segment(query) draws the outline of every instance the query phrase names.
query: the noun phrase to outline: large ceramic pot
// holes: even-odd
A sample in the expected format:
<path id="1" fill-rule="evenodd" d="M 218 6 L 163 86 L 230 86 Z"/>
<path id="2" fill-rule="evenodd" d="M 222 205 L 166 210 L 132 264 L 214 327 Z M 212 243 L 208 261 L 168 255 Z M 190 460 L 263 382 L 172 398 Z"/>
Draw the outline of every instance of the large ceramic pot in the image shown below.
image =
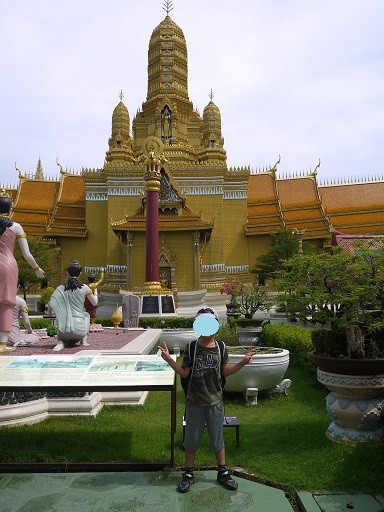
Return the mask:
<path id="1" fill-rule="evenodd" d="M 171 353 L 174 351 L 175 346 L 179 348 L 182 354 L 188 342 L 198 338 L 197 337 L 196 333 L 191 329 L 175 328 L 177 329 L 163 329 L 159 339 L 160 344 L 164 342 L 168 345 L 167 346 Z"/>
<path id="2" fill-rule="evenodd" d="M 243 358 L 246 350 L 250 350 L 255 353 L 252 358 L 252 362 L 246 365 L 234 374 L 226 378 L 225 391 L 246 392 L 248 388 L 256 388 L 258 391 L 271 392 L 281 385 L 284 376 L 289 366 L 289 351 L 285 349 L 266 347 L 227 347 L 229 354 L 229 364 L 235 364 Z M 284 383 L 284 387 L 289 387 L 291 381 Z"/>
<path id="3" fill-rule="evenodd" d="M 384 442 L 384 359 L 375 360 L 367 359 L 360 360 L 331 358 L 316 355 L 311 353 L 312 358 L 318 368 L 317 373 L 318 381 L 328 388 L 331 392 L 326 399 L 327 411 L 332 420 L 327 430 L 327 437 L 333 441 L 354 443 L 359 442 Z"/>

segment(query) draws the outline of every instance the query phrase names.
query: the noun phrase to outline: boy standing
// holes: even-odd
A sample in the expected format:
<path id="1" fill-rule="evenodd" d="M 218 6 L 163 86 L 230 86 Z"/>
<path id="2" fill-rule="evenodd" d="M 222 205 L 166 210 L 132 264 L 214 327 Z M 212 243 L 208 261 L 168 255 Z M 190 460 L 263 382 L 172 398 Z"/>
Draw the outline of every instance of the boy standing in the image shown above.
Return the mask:
<path id="1" fill-rule="evenodd" d="M 226 465 L 223 430 L 224 412 L 221 376 L 226 377 L 235 373 L 252 360 L 252 353 L 248 352 L 240 362 L 232 365 L 228 364 L 228 354 L 224 344 L 223 357 L 214 335 L 219 330 L 219 321 L 213 310 L 208 307 L 198 310 L 193 327 L 196 333 L 200 335 L 196 343 L 194 357 L 190 357 L 189 344 L 184 351 L 182 366 L 172 359 L 165 343 L 159 347 L 163 359 L 183 378 L 190 376 L 187 393 L 187 399 L 185 416 L 186 424 L 184 446 L 186 467 L 178 488 L 179 492 L 185 493 L 189 490 L 194 481 L 193 469 L 196 452 L 200 445 L 206 424 L 210 442 L 211 450 L 215 455 L 218 467 L 217 482 L 229 490 L 236 490 L 238 486 L 237 482 L 233 480 Z"/>

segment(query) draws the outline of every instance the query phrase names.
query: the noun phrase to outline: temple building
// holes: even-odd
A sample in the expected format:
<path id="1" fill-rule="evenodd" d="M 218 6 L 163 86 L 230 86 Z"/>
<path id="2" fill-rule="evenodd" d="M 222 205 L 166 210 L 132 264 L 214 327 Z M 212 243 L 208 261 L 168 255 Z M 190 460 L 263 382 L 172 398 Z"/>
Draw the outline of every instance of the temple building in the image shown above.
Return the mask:
<path id="1" fill-rule="evenodd" d="M 48 240 L 57 246 L 58 283 L 63 281 L 66 266 L 73 259 L 79 260 L 86 270 L 94 272 L 105 269 L 105 289 L 111 291 L 124 290 L 139 291 L 145 282 L 146 212 L 144 149 L 149 140 L 157 140 L 162 148 L 161 186 L 159 197 L 159 256 L 160 278 L 163 288 L 178 291 L 206 289 L 210 291 L 217 290 L 230 273 L 249 281 L 258 256 L 266 252 L 271 242 L 271 235 L 283 228 L 297 231 L 302 239 L 311 242 L 319 249 L 330 246 L 334 232 L 365 235 L 384 233 L 384 180 L 377 179 L 327 184 L 318 184 L 318 167 L 304 176 L 279 177 L 278 162 L 270 168 L 254 171 L 249 167 L 227 167 L 220 111 L 211 94 L 201 117 L 188 96 L 188 58 L 186 41 L 182 29 L 171 19 L 169 7 L 165 17 L 152 33 L 148 51 L 148 79 L 146 99 L 132 120 L 120 94 L 118 103 L 112 113 L 112 126 L 103 168 L 96 169 L 84 168 L 76 173 L 66 170 L 59 162 L 60 178 L 46 179 L 40 159 L 35 174 L 26 175 L 19 171 L 19 182 L 16 190 L 6 189 L 14 198 L 13 219 L 23 226 L 28 236 Z"/>

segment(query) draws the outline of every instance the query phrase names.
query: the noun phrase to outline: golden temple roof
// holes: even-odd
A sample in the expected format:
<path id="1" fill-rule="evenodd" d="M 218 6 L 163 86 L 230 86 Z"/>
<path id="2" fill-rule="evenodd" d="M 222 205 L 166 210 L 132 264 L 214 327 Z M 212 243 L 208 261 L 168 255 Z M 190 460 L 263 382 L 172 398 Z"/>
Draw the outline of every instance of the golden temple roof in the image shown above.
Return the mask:
<path id="1" fill-rule="evenodd" d="M 353 211 L 377 209 L 383 209 L 384 187 L 384 181 L 378 181 L 376 182 L 362 182 L 350 184 L 346 184 L 326 186 L 319 186 L 319 191 L 324 207 L 327 212 L 349 211 Z"/>
<path id="2" fill-rule="evenodd" d="M 16 222 L 20 223 L 27 234 L 39 236 L 85 236 L 87 231 L 85 224 L 85 184 L 82 176 L 63 173 L 60 181 L 51 181 L 36 179 L 21 178 L 14 203 L 12 219 Z"/>
<path id="3" fill-rule="evenodd" d="M 275 171 L 272 170 L 268 172 L 250 175 L 248 188 L 247 221 L 245 231 L 247 235 L 276 232 L 280 228 L 305 230 L 305 238 L 329 238 L 329 223 L 326 217 L 318 195 L 316 181 L 314 175 L 297 178 L 277 180 Z"/>
<path id="4" fill-rule="evenodd" d="M 384 233 L 384 181 L 377 182 L 366 182 L 319 187 L 319 193 L 327 215 L 334 229 L 344 232 L 353 233 Z"/>
<path id="5" fill-rule="evenodd" d="M 159 212 L 159 231 L 169 231 L 180 230 L 185 231 L 198 230 L 211 230 L 213 226 L 213 222 L 203 220 L 200 215 L 194 212 L 186 206 L 183 207 L 178 214 Z M 114 222 L 112 224 L 112 228 L 115 232 L 122 231 L 146 231 L 146 221 L 144 209 L 142 206 L 135 215 L 127 217 L 123 220 Z"/>
<path id="6" fill-rule="evenodd" d="M 50 181 L 21 178 L 13 209 L 12 220 L 21 224 L 25 232 L 29 234 L 40 236 L 44 235 L 54 206 L 59 187 L 59 183 L 55 181 Z"/>
<path id="7" fill-rule="evenodd" d="M 51 236 L 78 236 L 83 237 L 87 235 L 86 222 L 85 199 L 85 185 L 84 180 L 80 175 L 62 174 L 59 193 L 54 209 L 47 227 L 47 233 Z"/>

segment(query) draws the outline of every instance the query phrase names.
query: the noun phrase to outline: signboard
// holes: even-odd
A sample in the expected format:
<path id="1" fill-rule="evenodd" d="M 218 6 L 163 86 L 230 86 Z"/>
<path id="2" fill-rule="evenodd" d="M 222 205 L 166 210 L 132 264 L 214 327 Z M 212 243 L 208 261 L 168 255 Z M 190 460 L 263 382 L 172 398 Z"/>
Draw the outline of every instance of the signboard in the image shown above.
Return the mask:
<path id="1" fill-rule="evenodd" d="M 61 386 L 66 387 L 87 386 L 91 387 L 97 385 L 122 387 L 149 386 L 172 386 L 174 381 L 174 371 L 159 355 L 128 355 L 117 352 L 113 354 L 81 355 L 40 355 L 18 356 L 1 356 L 0 361 L 0 388 L 9 387 L 27 386 L 33 387 Z"/>
<path id="2" fill-rule="evenodd" d="M 142 309 L 141 313 L 144 314 L 150 315 L 154 314 L 155 315 L 160 313 L 159 308 L 159 297 L 156 295 L 151 295 L 147 296 L 143 295 L 142 298 Z"/>
<path id="3" fill-rule="evenodd" d="M 164 314 L 171 313 L 175 313 L 175 310 L 174 299 L 173 295 L 165 295 L 161 296 L 161 305 L 162 313 Z"/>

